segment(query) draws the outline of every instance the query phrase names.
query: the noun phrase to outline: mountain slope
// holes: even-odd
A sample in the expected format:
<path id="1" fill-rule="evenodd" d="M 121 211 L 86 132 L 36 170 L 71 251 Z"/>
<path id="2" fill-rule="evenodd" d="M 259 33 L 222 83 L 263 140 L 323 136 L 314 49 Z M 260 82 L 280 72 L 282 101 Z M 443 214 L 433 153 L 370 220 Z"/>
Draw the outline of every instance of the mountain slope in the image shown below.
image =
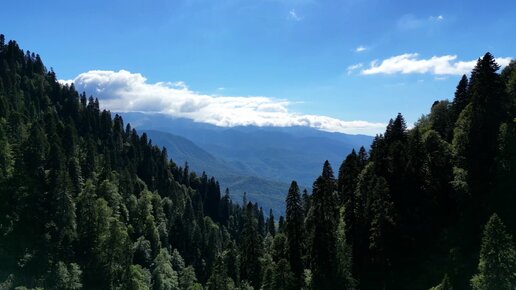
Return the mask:
<path id="1" fill-rule="evenodd" d="M 129 290 L 150 289 L 203 289 L 210 277 L 219 278 L 215 265 L 222 253 L 239 247 L 244 228 L 250 228 L 256 218 L 264 219 L 256 205 L 234 205 L 229 197 L 222 196 L 217 180 L 182 169 L 169 159 L 166 152 L 151 143 L 145 133 L 140 135 L 130 126 L 124 126 L 123 118 L 101 109 L 98 100 L 79 93 L 71 86 L 61 84 L 53 71 L 48 71 L 38 55 L 21 50 L 15 41 L 4 42 L 4 36 L 0 34 L 0 213 L 0 289 L 125 289 Z M 186 141 L 177 138 L 175 150 L 202 152 Z M 224 285 L 251 278 L 229 274 L 222 277 Z M 259 230 L 262 237 L 265 231 L 263 226 Z M 242 222 L 229 224 L 236 219 Z"/>
<path id="2" fill-rule="evenodd" d="M 201 148 L 191 141 L 183 137 L 161 131 L 153 130 L 145 130 L 145 131 L 154 144 L 167 149 L 169 155 L 178 165 L 183 166 L 186 161 L 191 168 L 198 172 L 204 171 L 209 175 L 217 176 L 221 173 L 228 174 L 235 174 L 235 170 L 231 166 L 222 160 L 217 159 L 212 155 Z"/>
<path id="3" fill-rule="evenodd" d="M 179 165 L 182 166 L 187 162 L 190 169 L 198 173 L 206 172 L 210 176 L 217 176 L 222 189 L 229 188 L 233 200 L 240 201 L 244 192 L 247 192 L 249 200 L 253 202 L 257 202 L 265 209 L 273 209 L 274 213 L 279 215 L 284 213 L 284 194 L 287 192 L 289 184 L 285 182 L 270 180 L 252 174 L 252 172 L 242 170 L 237 162 L 228 162 L 215 157 L 201 148 L 191 141 L 183 137 L 161 131 L 153 130 L 145 130 L 146 133 L 153 143 L 161 147 L 165 147 L 170 158 Z"/>
<path id="4" fill-rule="evenodd" d="M 353 149 L 357 150 L 362 146 L 369 148 L 372 138 L 371 136 L 324 132 L 312 128 L 296 127 L 277 128 L 273 127 L 239 127 L 225 128 L 207 124 L 199 123 L 184 119 L 176 119 L 160 114 L 122 113 L 124 119 L 140 130 L 156 130 L 167 132 L 187 138 L 216 158 L 227 162 L 244 175 L 249 175 L 284 182 L 289 182 L 294 179 L 304 186 L 311 187 L 311 183 L 319 174 L 318 169 L 321 164 L 321 160 L 328 160 L 335 166 L 339 166 L 345 156 Z"/>

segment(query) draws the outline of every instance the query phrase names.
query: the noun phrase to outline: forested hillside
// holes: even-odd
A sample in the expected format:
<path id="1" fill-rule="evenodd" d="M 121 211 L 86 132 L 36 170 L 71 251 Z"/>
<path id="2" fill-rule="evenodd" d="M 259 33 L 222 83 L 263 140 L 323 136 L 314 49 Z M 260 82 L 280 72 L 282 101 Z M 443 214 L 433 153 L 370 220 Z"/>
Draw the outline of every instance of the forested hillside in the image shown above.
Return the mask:
<path id="1" fill-rule="evenodd" d="M 320 173 L 321 160 L 328 160 L 333 164 L 338 164 L 354 147 L 356 151 L 361 147 L 369 148 L 373 140 L 372 136 L 325 132 L 314 128 L 298 126 L 290 127 L 262 127 L 252 126 L 220 127 L 183 118 L 175 118 L 165 114 L 153 113 L 123 112 L 121 116 L 139 130 L 146 132 L 156 145 L 167 147 L 170 155 L 177 163 L 183 165 L 186 160 L 192 170 L 216 176 L 223 188 L 228 187 L 234 197 L 241 201 L 242 192 L 247 192 L 250 201 L 257 202 L 265 208 L 272 207 L 275 213 L 284 214 L 284 199 L 291 181 L 296 180 L 301 188 L 310 188 L 314 180 Z M 173 147 L 179 147 L 172 138 L 167 137 L 167 133 L 183 137 L 194 143 L 190 148 L 197 146 L 212 156 L 207 156 L 196 150 L 172 150 Z M 105 90 L 103 85 L 87 84 L 78 81 L 78 87 L 92 93 Z M 102 98 L 110 98 L 103 93 L 98 96 L 102 103 Z"/>
<path id="2" fill-rule="evenodd" d="M 237 167 L 233 164 L 215 156 L 204 150 L 191 141 L 182 137 L 161 131 L 149 130 L 143 129 L 156 145 L 167 148 L 170 157 L 178 164 L 184 165 L 187 164 L 192 171 L 200 172 L 204 171 L 209 175 L 215 175 L 220 184 L 221 188 L 227 188 L 230 190 L 232 199 L 241 200 L 245 192 L 250 202 L 258 202 L 262 208 L 272 209 L 276 216 L 284 213 L 284 202 L 290 183 L 271 180 L 256 176 L 243 168 Z"/>
<path id="3" fill-rule="evenodd" d="M 246 255 L 252 260 L 260 258 L 242 245 L 254 245 L 254 239 L 263 236 L 264 228 L 263 216 L 256 204 L 234 205 L 227 195 L 222 196 L 217 181 L 205 175 L 198 175 L 178 166 L 168 159 L 166 150 L 155 147 L 145 134 L 140 135 L 118 116 L 112 117 L 109 111 L 100 111 L 98 101 L 59 83 L 54 72 L 45 68 L 39 56 L 21 50 L 13 40 L 6 44 L 2 35 L 0 42 L 0 210 L 0 268 L 1 289 L 12 289 L 19 286 L 49 289 L 202 289 L 201 283 L 211 289 L 221 289 L 219 285 L 248 285 L 243 280 L 252 281 L 247 271 L 240 273 L 234 262 L 239 256 L 243 270 L 247 268 Z"/>
<path id="4" fill-rule="evenodd" d="M 369 153 L 364 149 L 348 154 L 335 174 L 329 162 L 324 162 L 322 173 L 313 184 L 312 192 L 301 192 L 296 182 L 292 182 L 286 200 L 286 216 L 278 218 L 256 204 L 231 200 L 228 192 L 222 193 L 216 178 L 191 172 L 168 159 L 166 149 L 155 146 L 145 133 L 139 134 L 119 116 L 100 110 L 98 100 L 58 82 L 55 72 L 46 69 L 38 55 L 20 49 L 14 40 L 7 43 L 0 35 L 0 289 L 265 289 L 430 289 L 516 289 L 516 255 L 513 238 L 516 232 L 516 63 L 512 63 L 500 73 L 492 55 L 488 53 L 479 60 L 471 75 L 460 80 L 453 100 L 435 102 L 427 116 L 422 117 L 409 131 L 401 114 L 390 121 L 385 133 L 376 137 Z"/>

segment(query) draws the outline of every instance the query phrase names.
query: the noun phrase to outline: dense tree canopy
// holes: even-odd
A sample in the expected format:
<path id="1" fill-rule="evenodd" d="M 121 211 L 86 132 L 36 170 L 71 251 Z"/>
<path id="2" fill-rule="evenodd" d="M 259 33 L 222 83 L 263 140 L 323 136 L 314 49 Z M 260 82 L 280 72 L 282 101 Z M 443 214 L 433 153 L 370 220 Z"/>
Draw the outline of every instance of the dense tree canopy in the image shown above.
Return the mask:
<path id="1" fill-rule="evenodd" d="M 409 130 L 401 113 L 390 121 L 384 134 L 376 136 L 370 150 L 358 148 L 344 158 L 336 177 L 328 161 L 324 162 L 321 175 L 314 181 L 311 194 L 293 181 L 286 197 L 286 215 L 274 217 L 271 210 L 266 219 L 260 206 L 244 199 L 241 205 L 232 201 L 228 190 L 222 196 L 220 186 L 215 178 L 191 172 L 187 164 L 180 166 L 168 159 L 167 150 L 153 145 L 145 133 L 140 134 L 119 116 L 101 109 L 97 99 L 76 91 L 74 86 L 60 83 L 52 70 L 47 70 L 39 56 L 19 48 L 17 43 L 0 37 L 0 219 L 0 289 L 387 289 L 478 289 L 514 289 L 516 270 L 513 238 L 516 233 L 516 106 L 516 62 L 501 71 L 490 53 L 480 59 L 471 74 L 460 79 L 453 100 L 436 101 L 428 113 Z"/>

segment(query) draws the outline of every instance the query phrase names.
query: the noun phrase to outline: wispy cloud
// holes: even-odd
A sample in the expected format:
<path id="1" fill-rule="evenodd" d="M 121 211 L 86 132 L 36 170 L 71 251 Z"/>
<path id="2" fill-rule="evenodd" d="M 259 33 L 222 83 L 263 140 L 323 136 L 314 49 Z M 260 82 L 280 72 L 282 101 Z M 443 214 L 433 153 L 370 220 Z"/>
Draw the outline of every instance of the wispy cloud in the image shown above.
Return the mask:
<path id="1" fill-rule="evenodd" d="M 326 116 L 294 113 L 289 110 L 290 101 L 259 96 L 219 96 L 203 94 L 191 90 L 183 82 L 167 82 L 149 83 L 143 75 L 123 70 L 117 72 L 96 70 L 82 73 L 72 81 L 77 89 L 99 97 L 104 108 L 114 111 L 123 112 L 135 112 L 162 113 L 174 117 L 191 119 L 198 122 L 202 122 L 227 127 L 244 125 L 287 127 L 292 126 L 304 126 L 333 132 L 375 134 L 384 130 L 386 124 L 363 121 L 346 121 Z"/>
<path id="2" fill-rule="evenodd" d="M 443 15 L 432 16 L 426 17 L 418 17 L 412 14 L 406 14 L 398 19 L 397 24 L 397 28 L 404 30 L 409 30 L 422 28 L 429 27 L 436 25 L 437 23 L 444 22 L 445 19 Z"/>
<path id="3" fill-rule="evenodd" d="M 355 49 L 355 52 L 363 52 L 367 50 L 368 49 L 364 46 L 361 45 L 359 46 Z"/>
<path id="4" fill-rule="evenodd" d="M 439 22 L 444 21 L 444 16 L 440 15 L 436 16 L 430 16 L 429 19 L 430 21 Z"/>
<path id="5" fill-rule="evenodd" d="M 348 75 L 352 74 L 355 71 L 363 67 L 363 64 L 362 63 L 358 63 L 358 64 L 351 65 L 347 67 L 347 69 Z"/>
<path id="6" fill-rule="evenodd" d="M 377 60 L 372 61 L 369 68 L 362 70 L 361 73 L 365 75 L 382 74 L 423 74 L 427 73 L 435 75 L 460 75 L 469 73 L 473 69 L 477 62 L 477 60 L 464 61 L 457 61 L 457 55 L 452 55 L 434 56 L 427 59 L 421 59 L 417 53 L 408 53 L 384 59 L 380 62 Z M 502 57 L 495 60 L 503 67 L 509 64 L 511 60 L 511 57 Z"/>
<path id="7" fill-rule="evenodd" d="M 288 14 L 288 19 L 290 19 L 296 21 L 301 21 L 302 19 L 302 17 L 298 15 L 298 13 L 294 10 L 296 9 L 291 9 Z"/>

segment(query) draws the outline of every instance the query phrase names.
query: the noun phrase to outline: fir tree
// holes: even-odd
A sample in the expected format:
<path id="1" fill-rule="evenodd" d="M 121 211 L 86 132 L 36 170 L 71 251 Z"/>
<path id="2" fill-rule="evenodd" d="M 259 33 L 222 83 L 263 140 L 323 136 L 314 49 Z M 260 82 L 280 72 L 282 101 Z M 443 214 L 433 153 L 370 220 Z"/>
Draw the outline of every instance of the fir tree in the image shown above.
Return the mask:
<path id="1" fill-rule="evenodd" d="M 469 104 L 470 100 L 468 92 L 468 86 L 469 82 L 467 76 L 463 75 L 456 88 L 455 94 L 452 105 L 452 108 L 454 116 L 455 116 L 453 120 L 455 121 L 458 117 L 464 108 Z"/>
<path id="2" fill-rule="evenodd" d="M 261 240 L 257 230 L 257 221 L 253 214 L 253 206 L 249 203 L 247 204 L 245 222 L 240 244 L 240 279 L 249 281 L 252 286 L 258 289 L 260 285 L 261 266 L 259 259 L 261 256 Z"/>
<path id="3" fill-rule="evenodd" d="M 327 160 L 324 164 L 322 173 L 314 183 L 313 188 L 312 203 L 309 215 L 309 227 L 310 261 L 312 273 L 312 289 L 332 289 L 338 286 L 336 268 L 337 270 L 336 249 L 336 224 L 337 216 L 335 187 L 336 187 L 333 171 Z"/>
<path id="4" fill-rule="evenodd" d="M 489 184 L 493 180 L 494 168 L 494 157 L 496 153 L 498 145 L 497 138 L 500 124 L 507 119 L 509 110 L 509 105 L 502 81 L 497 71 L 499 67 L 494 58 L 490 53 L 486 53 L 483 58 L 478 60 L 476 67 L 473 69 L 469 86 L 469 91 L 471 98 L 472 109 L 470 131 L 469 137 L 470 141 L 466 156 L 468 160 L 468 169 L 470 180 L 470 188 L 474 197 L 482 200 L 485 194 L 490 191 Z"/>
<path id="5" fill-rule="evenodd" d="M 295 289 L 301 289 L 303 280 L 302 278 L 304 269 L 302 259 L 303 252 L 304 228 L 304 217 L 300 192 L 297 182 L 292 181 L 286 200 L 286 228 L 288 259 L 294 278 Z"/>
<path id="6" fill-rule="evenodd" d="M 154 269 L 152 273 L 152 290 L 179 290 L 178 276 L 177 272 L 173 270 L 171 262 L 171 257 L 166 249 L 161 249 L 158 255 L 154 261 Z"/>
<path id="7" fill-rule="evenodd" d="M 478 266 L 478 273 L 471 280 L 471 284 L 474 289 L 483 290 L 494 289 L 501 290 L 516 289 L 516 253 L 511 236 L 507 234 L 504 224 L 496 214 L 493 214 L 485 226 L 480 254 L 480 258 Z"/>
<path id="8" fill-rule="evenodd" d="M 270 209 L 269 212 L 269 216 L 267 219 L 267 230 L 270 235 L 273 236 L 276 234 L 276 228 L 274 220 L 274 217 L 272 209 Z"/>
<path id="9" fill-rule="evenodd" d="M 352 272 L 352 256 L 351 249 L 346 238 L 346 234 L 345 230 L 346 226 L 344 220 L 345 212 L 344 208 L 341 208 L 340 213 L 336 236 L 337 236 L 336 246 L 337 262 L 337 272 L 339 284 L 341 289 L 355 289 L 357 283 L 353 277 Z"/>

